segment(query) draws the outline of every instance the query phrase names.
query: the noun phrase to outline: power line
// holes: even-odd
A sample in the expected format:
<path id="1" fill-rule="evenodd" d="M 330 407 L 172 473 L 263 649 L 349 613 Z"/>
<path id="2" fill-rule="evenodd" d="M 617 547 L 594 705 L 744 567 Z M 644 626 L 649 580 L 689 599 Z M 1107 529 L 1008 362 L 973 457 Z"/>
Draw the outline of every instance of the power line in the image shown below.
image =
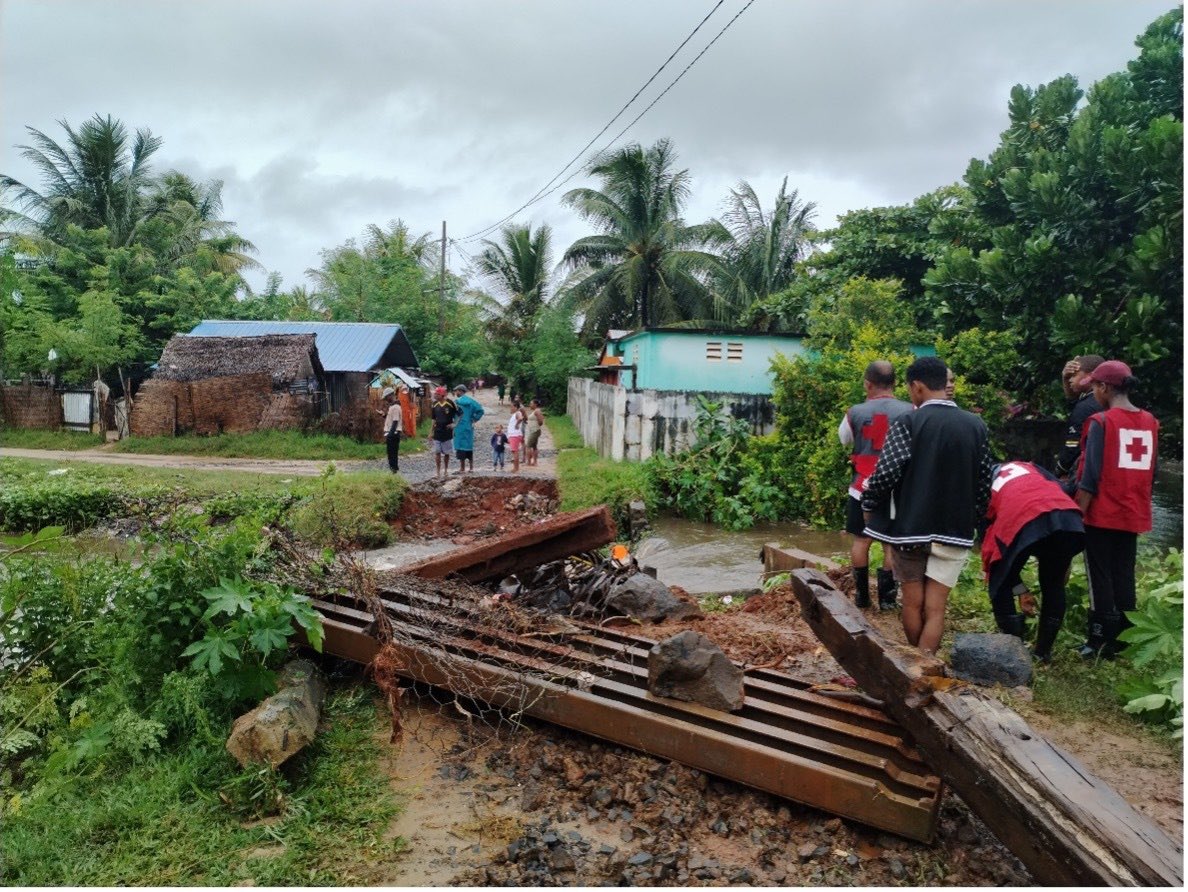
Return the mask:
<path id="1" fill-rule="evenodd" d="M 623 114 L 672 61 L 676 56 L 723 4 L 726 0 L 719 0 L 714 6 L 665 61 L 588 143 L 556 174 L 523 205 L 504 218 L 491 225 L 462 238 L 463 242 L 484 236 L 509 220 L 547 194 L 546 190 L 576 162 L 581 158 L 584 154 Z"/>
<path id="2" fill-rule="evenodd" d="M 756 1 L 750 0 L 718 33 L 670 84 L 630 123 L 600 150 L 598 154 L 605 152 L 616 142 L 672 89 L 692 67 L 741 15 Z M 567 178 L 540 196 L 537 200 L 547 197 L 563 187 L 581 172 L 582 168 L 577 168 Z"/>

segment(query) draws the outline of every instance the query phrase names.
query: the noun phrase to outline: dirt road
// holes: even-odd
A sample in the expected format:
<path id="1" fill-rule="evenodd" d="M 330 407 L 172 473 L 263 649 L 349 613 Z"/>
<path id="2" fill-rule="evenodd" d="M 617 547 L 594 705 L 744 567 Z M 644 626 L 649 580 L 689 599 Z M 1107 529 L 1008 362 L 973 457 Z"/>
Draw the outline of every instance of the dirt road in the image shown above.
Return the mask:
<path id="1" fill-rule="evenodd" d="M 111 452 L 102 447 L 79 451 L 5 448 L 0 448 L 0 457 L 26 458 L 65 462 L 77 462 L 210 471 L 234 471 L 291 476 L 319 476 L 330 461 L 282 460 L 251 458 L 223 458 L 204 456 L 135 454 Z M 492 470 L 489 440 L 497 424 L 506 424 L 512 410 L 508 403 L 500 405 L 494 388 L 487 388 L 474 394 L 486 412 L 475 426 L 475 474 L 511 474 L 512 463 L 509 456 L 504 472 Z M 546 421 L 541 437 L 539 465 L 529 468 L 521 465 L 520 475 L 539 477 L 556 477 L 554 444 Z M 435 476 L 434 457 L 426 452 L 401 456 L 401 474 L 411 482 L 419 482 Z M 339 471 L 387 470 L 386 459 L 371 461 L 348 461 L 335 463 Z M 457 473 L 457 462 L 455 458 L 450 463 L 450 473 Z"/>

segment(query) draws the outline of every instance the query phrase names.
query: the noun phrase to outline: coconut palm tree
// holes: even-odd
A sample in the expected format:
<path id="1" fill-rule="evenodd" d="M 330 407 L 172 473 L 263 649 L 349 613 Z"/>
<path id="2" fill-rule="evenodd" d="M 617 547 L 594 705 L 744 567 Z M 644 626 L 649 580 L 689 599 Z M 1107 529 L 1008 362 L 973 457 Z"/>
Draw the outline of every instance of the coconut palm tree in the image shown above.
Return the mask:
<path id="1" fill-rule="evenodd" d="M 542 225 L 533 232 L 531 226 L 519 226 L 512 224 L 502 228 L 499 241 L 483 240 L 483 250 L 474 261 L 478 271 L 504 299 L 502 309 L 492 326 L 503 336 L 520 338 L 529 332 L 540 309 L 547 303 L 551 269 L 553 265 L 552 252 L 552 232 L 550 226 Z"/>
<path id="2" fill-rule="evenodd" d="M 585 315 L 587 334 L 616 327 L 650 326 L 705 317 L 713 304 L 705 280 L 716 259 L 700 249 L 710 235 L 707 226 L 685 226 L 680 214 L 691 190 L 688 170 L 674 170 L 676 155 L 669 140 L 662 139 L 646 150 L 637 144 L 595 156 L 587 171 L 602 180 L 602 191 L 586 188 L 570 190 L 562 200 L 602 232 L 579 239 L 564 253 L 563 262 L 572 272 L 565 291 Z"/>
<path id="3" fill-rule="evenodd" d="M 242 270 L 263 268 L 251 255 L 257 252 L 255 246 L 233 230 L 233 222 L 222 220 L 222 181 L 215 180 L 202 184 L 177 171 L 170 171 L 156 182 L 145 203 L 145 217 L 153 221 L 151 227 L 157 230 L 158 256 L 168 265 L 192 264 L 201 259 L 214 271 L 242 279 Z M 147 235 L 143 226 L 140 233 Z"/>
<path id="4" fill-rule="evenodd" d="M 2 215 L 22 229 L 34 231 L 53 242 L 61 240 L 70 224 L 86 229 L 107 228 L 110 246 L 121 247 L 132 244 L 145 217 L 145 197 L 152 184 L 149 160 L 163 142 L 146 129 L 137 130 L 133 140 L 120 120 L 96 115 L 75 130 L 65 121 L 58 121 L 68 136 L 63 146 L 38 129 L 27 127 L 33 145 L 19 146 L 22 156 L 36 167 L 45 183 L 41 192 L 7 175 L 0 174 L 0 190 L 5 194 Z"/>
<path id="5" fill-rule="evenodd" d="M 770 214 L 765 212 L 758 196 L 749 183 L 743 180 L 727 199 L 725 212 L 716 225 L 712 240 L 722 253 L 722 262 L 714 274 L 715 291 L 721 303 L 719 312 L 735 318 L 756 301 L 785 289 L 795 277 L 795 264 L 805 257 L 810 247 L 809 235 L 815 231 L 812 221 L 816 208 L 815 202 L 801 202 L 797 190 L 788 193 L 785 176 Z"/>

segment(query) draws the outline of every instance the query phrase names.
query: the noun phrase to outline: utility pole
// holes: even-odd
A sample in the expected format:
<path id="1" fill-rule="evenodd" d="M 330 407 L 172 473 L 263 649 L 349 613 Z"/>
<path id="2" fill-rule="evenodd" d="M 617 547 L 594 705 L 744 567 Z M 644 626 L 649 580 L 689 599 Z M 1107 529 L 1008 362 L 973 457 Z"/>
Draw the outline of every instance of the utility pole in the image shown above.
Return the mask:
<path id="1" fill-rule="evenodd" d="M 445 287 L 446 239 L 446 221 L 443 220 L 440 256 L 440 283 L 438 317 L 438 325 L 439 333 L 444 333 L 445 309 Z"/>

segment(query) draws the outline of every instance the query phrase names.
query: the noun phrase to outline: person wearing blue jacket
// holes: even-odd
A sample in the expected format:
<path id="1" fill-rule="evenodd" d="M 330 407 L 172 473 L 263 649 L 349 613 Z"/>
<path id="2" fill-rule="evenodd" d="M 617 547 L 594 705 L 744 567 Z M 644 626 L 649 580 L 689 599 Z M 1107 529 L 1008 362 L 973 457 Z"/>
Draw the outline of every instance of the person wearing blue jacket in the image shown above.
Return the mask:
<path id="1" fill-rule="evenodd" d="M 455 402 L 458 412 L 453 434 L 454 450 L 458 459 L 461 473 L 466 473 L 468 461 L 472 473 L 473 472 L 474 432 L 474 423 L 483 417 L 484 410 L 480 403 L 468 395 L 466 386 L 459 384 L 454 389 L 456 397 Z"/>

